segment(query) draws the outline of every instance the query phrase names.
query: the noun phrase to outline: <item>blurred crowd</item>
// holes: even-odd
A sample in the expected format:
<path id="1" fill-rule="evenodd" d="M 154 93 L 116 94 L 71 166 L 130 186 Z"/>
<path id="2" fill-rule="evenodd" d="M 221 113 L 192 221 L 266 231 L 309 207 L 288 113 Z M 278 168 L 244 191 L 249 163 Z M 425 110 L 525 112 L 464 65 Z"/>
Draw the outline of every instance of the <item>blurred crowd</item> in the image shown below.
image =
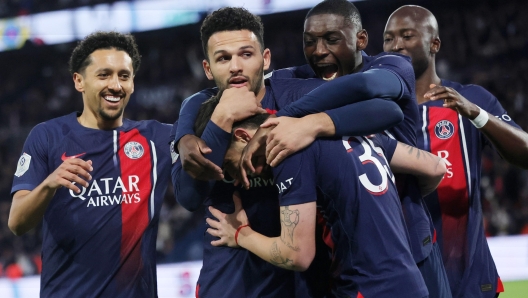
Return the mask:
<path id="1" fill-rule="evenodd" d="M 75 44 L 39 46 L 28 43 L 20 50 L 0 53 L 0 164 L 0 276 L 16 277 L 40 273 L 40 234 L 39 228 L 19 237 L 14 236 L 8 228 L 7 223 L 11 199 L 10 191 L 12 179 L 24 140 L 32 127 L 42 121 L 82 109 L 82 97 L 75 89 L 66 63 Z M 438 73 L 444 78 L 465 83 L 473 83 L 483 86 L 495 95 L 513 118 L 524 130 L 528 130 L 528 118 L 523 116 L 528 110 L 528 55 L 528 11 L 528 7 L 520 0 L 466 2 L 444 1 L 440 4 L 426 0 L 413 2 L 430 9 L 438 19 L 442 44 L 437 60 Z M 155 119 L 172 124 L 177 118 L 181 102 L 189 95 L 213 84 L 205 79 L 201 64 L 203 57 L 199 35 L 199 24 L 151 32 L 135 34 L 143 57 L 141 66 L 135 80 L 135 91 L 124 115 L 129 119 Z M 482 187 L 482 201 L 485 217 L 486 232 L 489 236 L 528 233 L 528 172 L 509 165 L 490 149 L 484 155 Z M 159 263 L 202 259 L 203 210 L 191 213 L 178 205 L 169 186 L 162 209 L 157 246 Z M 305 10 L 264 16 L 266 46 L 272 50 L 272 69 L 304 64 L 302 49 L 302 28 Z M 383 27 L 390 13 L 407 2 L 372 0 L 357 3 L 370 38 L 366 53 L 375 54 L 381 51 Z M 42 11 L 112 1 L 82 0 L 50 0 L 47 6 L 36 3 L 49 1 L 0 0 L 0 17 L 16 14 L 23 8 L 32 13 Z"/>

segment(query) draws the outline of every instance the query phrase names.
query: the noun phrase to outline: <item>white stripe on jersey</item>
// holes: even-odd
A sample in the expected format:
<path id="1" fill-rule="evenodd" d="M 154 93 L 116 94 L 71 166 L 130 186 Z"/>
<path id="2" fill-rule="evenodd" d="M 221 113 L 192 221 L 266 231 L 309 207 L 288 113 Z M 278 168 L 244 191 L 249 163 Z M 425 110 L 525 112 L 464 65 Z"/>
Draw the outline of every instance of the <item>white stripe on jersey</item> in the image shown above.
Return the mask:
<path id="1" fill-rule="evenodd" d="M 459 113 L 459 130 L 460 128 L 462 142 L 464 155 L 466 166 L 467 172 L 466 170 L 467 175 L 468 189 L 468 197 L 471 197 L 472 193 L 471 192 L 471 169 L 469 164 L 468 153 L 467 147 L 465 134 L 462 116 Z"/>
<path id="2" fill-rule="evenodd" d="M 396 138 L 387 130 L 383 131 L 386 133 L 388 137 L 394 140 L 396 140 Z"/>
<path id="3" fill-rule="evenodd" d="M 113 158 L 114 166 L 116 167 L 118 166 L 117 159 L 117 130 L 114 130 L 113 132 L 113 136 L 114 152 Z"/>
<path id="4" fill-rule="evenodd" d="M 427 120 L 427 106 L 424 105 L 423 108 L 423 114 L 422 118 L 423 122 L 422 130 L 424 139 L 424 145 L 422 149 L 427 150 L 428 148 L 428 138 L 427 123 L 426 118 Z"/>
<path id="5" fill-rule="evenodd" d="M 152 169 L 153 173 L 153 181 L 151 195 L 150 201 L 151 209 L 151 214 L 150 219 L 151 221 L 155 213 L 155 204 L 154 206 L 155 200 L 154 201 L 155 194 L 155 190 L 157 179 L 157 158 L 156 149 L 155 145 L 153 141 L 150 141 L 151 145 L 151 149 L 153 158 L 153 163 L 152 161 L 153 167 Z"/>

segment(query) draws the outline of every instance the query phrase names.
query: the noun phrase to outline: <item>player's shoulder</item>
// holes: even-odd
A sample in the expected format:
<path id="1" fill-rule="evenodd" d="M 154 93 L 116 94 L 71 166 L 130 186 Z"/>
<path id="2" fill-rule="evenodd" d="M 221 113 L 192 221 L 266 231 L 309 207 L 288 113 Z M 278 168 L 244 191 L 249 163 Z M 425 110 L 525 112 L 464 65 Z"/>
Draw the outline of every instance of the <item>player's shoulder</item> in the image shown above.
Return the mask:
<path id="1" fill-rule="evenodd" d="M 173 126 L 173 124 L 158 122 L 160 121 L 152 119 L 146 120 L 139 120 L 137 121 L 124 118 L 123 121 L 123 130 L 128 131 L 135 128 L 141 131 L 158 134 L 165 134 L 169 136 Z"/>
<path id="2" fill-rule="evenodd" d="M 296 66 L 275 70 L 269 73 L 264 78 L 270 80 L 276 79 L 299 78 L 303 79 L 310 78 L 315 78 L 316 76 L 310 65 L 306 64 L 301 66 Z"/>
<path id="3" fill-rule="evenodd" d="M 364 53 L 363 58 L 366 67 L 370 67 L 382 65 L 390 65 L 400 67 L 412 67 L 411 58 L 407 56 L 398 53 L 394 53 L 382 52 L 377 55 L 373 56 L 369 56 Z"/>
<path id="4" fill-rule="evenodd" d="M 448 87 L 452 88 L 463 96 L 470 101 L 478 105 L 483 105 L 492 101 L 496 101 L 496 97 L 483 87 L 478 85 L 472 84 L 463 84 L 456 82 L 451 81 L 442 79 L 442 85 Z"/>
<path id="5" fill-rule="evenodd" d="M 72 124 L 78 124 L 77 119 L 78 113 L 74 112 L 69 114 L 55 118 L 50 119 L 40 123 L 34 126 L 32 130 L 32 134 L 37 133 L 35 132 L 42 133 L 47 133 L 62 132 L 65 128 L 72 129 Z"/>

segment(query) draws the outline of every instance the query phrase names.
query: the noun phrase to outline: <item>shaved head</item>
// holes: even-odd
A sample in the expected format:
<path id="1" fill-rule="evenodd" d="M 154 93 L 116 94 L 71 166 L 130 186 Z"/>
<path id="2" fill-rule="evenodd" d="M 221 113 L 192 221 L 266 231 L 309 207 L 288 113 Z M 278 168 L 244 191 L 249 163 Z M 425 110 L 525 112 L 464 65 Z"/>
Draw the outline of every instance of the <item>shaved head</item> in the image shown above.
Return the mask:
<path id="1" fill-rule="evenodd" d="M 411 57 L 414 71 L 417 79 L 423 75 L 426 71 L 430 72 L 434 71 L 435 57 L 440 48 L 440 43 L 437 20 L 430 11 L 422 7 L 414 5 L 407 5 L 399 8 L 391 14 L 387 22 L 384 33 L 384 51 L 389 52 L 397 52 Z"/>
<path id="2" fill-rule="evenodd" d="M 413 23 L 422 26 L 434 39 L 439 37 L 438 23 L 434 15 L 427 9 L 423 7 L 415 5 L 406 5 L 399 8 L 391 14 L 389 18 L 388 23 L 390 22 L 392 18 L 398 18 L 407 19 Z"/>

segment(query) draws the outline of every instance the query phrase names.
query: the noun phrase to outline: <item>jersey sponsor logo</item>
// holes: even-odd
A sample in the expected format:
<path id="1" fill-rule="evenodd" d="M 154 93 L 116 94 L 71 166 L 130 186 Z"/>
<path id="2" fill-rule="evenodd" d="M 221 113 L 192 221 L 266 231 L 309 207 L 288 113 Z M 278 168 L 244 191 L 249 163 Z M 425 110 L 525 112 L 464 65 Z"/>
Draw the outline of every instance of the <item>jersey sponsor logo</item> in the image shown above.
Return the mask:
<path id="1" fill-rule="evenodd" d="M 132 159 L 137 159 L 143 156 L 144 152 L 144 148 L 143 147 L 140 143 L 133 141 L 132 141 L 125 144 L 124 149 L 123 149 L 127 157 L 131 158 Z"/>
<path id="2" fill-rule="evenodd" d="M 128 181 L 124 181 L 119 175 L 116 180 L 114 177 L 102 178 L 91 181 L 88 187 L 80 186 L 81 192 L 76 194 L 73 190 L 68 190 L 71 196 L 87 202 L 87 207 L 97 207 L 138 203 L 141 201 L 138 185 L 140 181 L 139 176 L 135 175 L 128 176 Z"/>
<path id="3" fill-rule="evenodd" d="M 287 178 L 284 182 L 280 182 L 276 184 L 277 187 L 280 195 L 282 193 L 286 190 L 292 185 L 293 177 L 288 179 Z"/>
<path id="4" fill-rule="evenodd" d="M 434 130 L 437 137 L 444 140 L 450 138 L 454 133 L 454 127 L 453 123 L 447 120 L 440 120 L 435 126 Z"/>
<path id="5" fill-rule="evenodd" d="M 64 161 L 68 159 L 78 158 L 86 154 L 87 153 L 82 153 L 75 155 L 70 156 L 66 156 L 66 152 L 64 152 L 61 157 L 61 160 Z"/>
<path id="6" fill-rule="evenodd" d="M 265 187 L 270 186 L 274 184 L 274 182 L 273 178 L 269 178 L 255 177 L 251 177 L 253 178 L 248 178 L 250 184 L 250 188 L 259 187 Z M 224 178 L 223 181 L 224 183 L 233 184 L 236 180 L 234 179 L 228 180 Z"/>
<path id="7" fill-rule="evenodd" d="M 31 160 L 31 156 L 28 154 L 24 152 L 19 159 L 18 163 L 17 164 L 17 168 L 14 176 L 21 177 L 29 168 Z"/>
<path id="8" fill-rule="evenodd" d="M 175 141 L 173 140 L 170 144 L 170 151 L 172 163 L 173 165 L 176 162 L 179 156 L 179 154 L 175 152 L 174 145 L 175 145 Z"/>

